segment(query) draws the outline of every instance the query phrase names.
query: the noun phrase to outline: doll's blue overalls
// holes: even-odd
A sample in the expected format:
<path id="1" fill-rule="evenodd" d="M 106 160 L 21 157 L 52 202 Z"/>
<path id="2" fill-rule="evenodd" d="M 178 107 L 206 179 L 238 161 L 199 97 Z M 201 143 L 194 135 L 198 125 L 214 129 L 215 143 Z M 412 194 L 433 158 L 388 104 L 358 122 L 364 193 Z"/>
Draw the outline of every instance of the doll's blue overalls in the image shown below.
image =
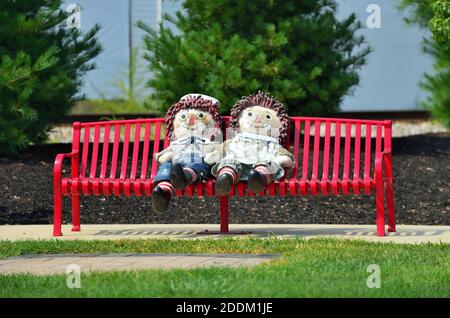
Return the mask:
<path id="1" fill-rule="evenodd" d="M 172 160 L 163 163 L 159 165 L 156 176 L 154 180 L 156 182 L 170 180 L 171 169 L 173 164 L 178 163 L 184 168 L 192 168 L 197 174 L 199 179 L 197 181 L 201 180 L 210 175 L 211 166 L 204 161 L 205 156 L 199 145 L 210 142 L 207 138 L 203 138 L 195 136 L 188 136 L 188 137 L 177 139 L 170 144 L 178 147 L 175 147 L 181 151 L 175 154 Z"/>

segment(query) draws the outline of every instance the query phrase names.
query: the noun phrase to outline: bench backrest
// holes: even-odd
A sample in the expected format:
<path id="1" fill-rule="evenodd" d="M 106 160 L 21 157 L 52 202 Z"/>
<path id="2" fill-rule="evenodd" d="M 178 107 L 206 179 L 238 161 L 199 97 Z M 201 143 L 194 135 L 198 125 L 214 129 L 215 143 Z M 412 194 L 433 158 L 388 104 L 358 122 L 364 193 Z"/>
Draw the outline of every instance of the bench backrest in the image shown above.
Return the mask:
<path id="1" fill-rule="evenodd" d="M 392 130 L 392 122 L 388 120 L 383 121 L 373 120 L 362 120 L 331 118 L 297 117 L 291 117 L 291 135 L 289 139 L 291 143 L 291 150 L 297 160 L 291 176 L 304 181 L 308 179 L 310 191 L 314 194 L 318 192 L 317 187 L 320 183 L 322 193 L 327 193 L 330 185 L 325 182 L 330 180 L 333 194 L 339 193 L 337 183 L 342 182 L 343 193 L 349 193 L 349 181 L 352 182 L 353 193 L 359 193 L 363 185 L 365 193 L 369 194 L 372 186 L 369 179 L 374 178 L 375 170 L 375 158 L 377 153 L 391 150 Z"/>
<path id="2" fill-rule="evenodd" d="M 87 123 L 74 123 L 73 145 L 72 152 L 80 152 L 80 157 L 77 161 L 79 164 L 79 173 L 72 170 L 73 176 L 107 179 L 143 179 L 152 178 L 156 175 L 157 163 L 153 161 L 152 154 L 158 152 L 169 145 L 169 139 L 165 137 L 164 122 L 164 118 L 153 118 L 149 119 L 125 120 L 117 120 Z M 161 145 L 161 138 L 163 141 Z M 129 157 L 131 154 L 131 161 Z"/>
<path id="3" fill-rule="evenodd" d="M 291 127 L 286 147 L 291 150 L 297 160 L 290 176 L 303 180 L 313 180 L 311 181 L 348 179 L 359 180 L 369 180 L 374 173 L 375 153 L 391 150 L 391 121 L 358 120 L 333 118 L 291 117 Z M 152 154 L 160 151 L 169 145 L 169 141 L 165 135 L 164 118 L 150 118 L 152 119 L 120 120 L 86 123 L 74 123 L 73 146 L 73 152 L 80 152 L 80 158 L 75 158 L 73 162 L 76 166 L 72 171 L 74 177 L 78 177 L 122 179 L 146 179 L 155 177 L 157 164 L 153 159 Z M 229 125 L 230 117 L 224 117 L 226 124 Z"/>

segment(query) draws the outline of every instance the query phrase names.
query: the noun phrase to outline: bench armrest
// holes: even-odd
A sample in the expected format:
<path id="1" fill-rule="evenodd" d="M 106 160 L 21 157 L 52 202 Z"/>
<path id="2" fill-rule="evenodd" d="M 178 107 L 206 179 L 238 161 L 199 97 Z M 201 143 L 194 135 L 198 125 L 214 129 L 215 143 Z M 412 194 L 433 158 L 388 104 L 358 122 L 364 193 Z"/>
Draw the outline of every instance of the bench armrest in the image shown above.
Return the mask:
<path id="1" fill-rule="evenodd" d="M 386 160 L 388 160 L 389 161 L 389 165 L 391 165 L 390 161 L 391 161 L 392 156 L 392 152 L 393 151 L 389 150 L 388 151 L 384 151 L 382 152 L 376 153 L 375 160 L 375 182 L 380 182 L 383 180 L 383 172 L 386 168 Z M 390 180 L 392 173 L 393 172 L 387 171 L 389 175 L 387 176 Z M 387 177 L 385 176 L 384 176 L 385 179 Z"/>
<path id="2" fill-rule="evenodd" d="M 77 155 L 78 155 L 78 152 L 70 152 L 72 153 L 58 154 L 56 156 L 54 164 L 54 175 L 55 181 L 61 179 L 62 170 L 62 166 L 64 159 L 68 158 L 72 158 Z"/>

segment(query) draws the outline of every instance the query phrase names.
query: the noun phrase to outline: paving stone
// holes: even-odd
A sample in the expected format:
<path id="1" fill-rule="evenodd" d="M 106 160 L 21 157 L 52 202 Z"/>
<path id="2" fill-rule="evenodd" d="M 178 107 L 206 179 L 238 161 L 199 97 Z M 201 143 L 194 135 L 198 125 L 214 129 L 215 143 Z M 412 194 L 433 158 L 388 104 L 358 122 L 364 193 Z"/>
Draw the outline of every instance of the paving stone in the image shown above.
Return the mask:
<path id="1" fill-rule="evenodd" d="M 81 272 L 102 271 L 127 270 L 148 269 L 173 269 L 178 268 L 182 269 L 201 268 L 216 266 L 228 266 L 232 267 L 247 266 L 254 266 L 275 258 L 280 256 L 265 254 L 260 255 L 244 254 L 175 254 L 113 254 L 99 255 L 95 254 L 91 256 L 85 255 L 31 255 L 0 260 L 0 274 L 9 274 L 30 273 L 38 275 L 55 274 L 64 274 L 68 271 L 68 266 L 74 264 L 79 266 Z"/>

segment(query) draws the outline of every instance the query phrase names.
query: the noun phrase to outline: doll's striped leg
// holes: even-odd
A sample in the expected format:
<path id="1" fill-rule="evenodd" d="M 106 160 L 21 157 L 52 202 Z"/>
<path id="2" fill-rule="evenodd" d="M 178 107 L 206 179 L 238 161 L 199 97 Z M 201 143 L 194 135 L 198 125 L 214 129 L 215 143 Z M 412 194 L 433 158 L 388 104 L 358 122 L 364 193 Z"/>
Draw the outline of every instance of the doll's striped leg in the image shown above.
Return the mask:
<path id="1" fill-rule="evenodd" d="M 154 181 L 155 185 L 152 192 L 152 207 L 155 212 L 165 212 L 169 204 L 171 198 L 174 193 L 174 188 L 170 181 L 170 174 L 173 166 L 171 162 L 165 162 L 158 167 L 157 174 Z"/>
<path id="2" fill-rule="evenodd" d="M 238 170 L 230 166 L 224 166 L 224 167 L 220 169 L 218 174 L 217 177 L 215 188 L 217 194 L 221 195 L 225 195 L 229 193 L 231 191 L 232 185 L 236 183 L 239 179 Z"/>
<path id="3" fill-rule="evenodd" d="M 190 184 L 195 182 L 198 180 L 198 176 L 197 172 L 193 169 L 189 167 L 185 167 L 184 169 L 183 167 L 183 171 L 186 178 L 187 184 Z"/>
<path id="4" fill-rule="evenodd" d="M 188 163 L 174 164 L 172 168 L 171 175 L 171 181 L 175 189 L 183 189 L 190 184 L 201 181 L 204 177 L 210 175 L 211 166 L 204 162 L 194 162 L 192 163 Z"/>
<path id="5" fill-rule="evenodd" d="M 152 206 L 154 211 L 157 212 L 162 212 L 166 211 L 169 204 L 171 198 L 174 193 L 174 189 L 172 185 L 169 181 L 160 181 L 154 188 L 152 192 Z"/>
<path id="6" fill-rule="evenodd" d="M 258 193 L 264 190 L 265 187 L 273 181 L 273 174 L 270 173 L 270 169 L 265 165 L 259 165 L 255 167 L 249 172 L 248 181 L 248 185 L 250 190 L 255 193 Z"/>
<path id="7" fill-rule="evenodd" d="M 171 183 L 172 183 L 175 189 L 183 189 L 190 184 L 198 180 L 198 175 L 196 171 L 191 167 L 187 166 L 183 166 L 183 165 L 179 163 L 172 165 L 172 168 L 170 176 Z"/>

